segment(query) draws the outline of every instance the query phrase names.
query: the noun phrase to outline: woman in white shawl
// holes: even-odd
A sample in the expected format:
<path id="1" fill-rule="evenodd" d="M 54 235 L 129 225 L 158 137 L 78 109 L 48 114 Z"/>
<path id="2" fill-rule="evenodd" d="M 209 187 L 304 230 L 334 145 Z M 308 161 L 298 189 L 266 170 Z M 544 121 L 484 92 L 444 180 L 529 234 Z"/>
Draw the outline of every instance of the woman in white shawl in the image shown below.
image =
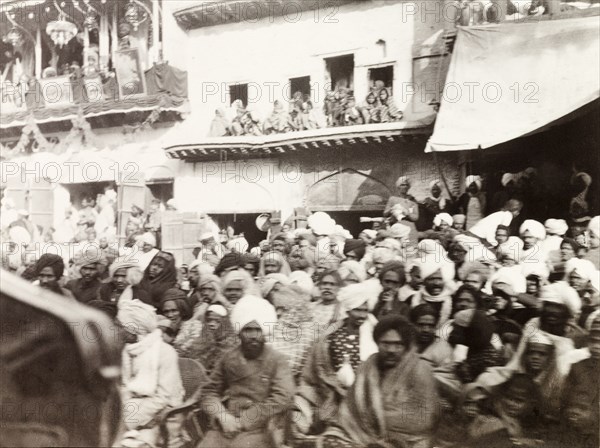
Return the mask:
<path id="1" fill-rule="evenodd" d="M 156 417 L 167 408 L 177 406 L 183 403 L 184 391 L 178 365 L 178 356 L 174 348 L 163 341 L 162 333 L 158 326 L 158 318 L 153 307 L 137 300 L 120 302 L 117 319 L 125 331 L 126 342 L 122 356 L 122 383 L 121 396 L 123 404 L 123 420 L 126 430 L 119 446 L 134 447 L 145 445 L 156 446 L 159 439 L 159 428 L 156 424 Z M 169 426 L 169 446 L 176 445 L 175 441 L 180 435 L 176 423 Z"/>

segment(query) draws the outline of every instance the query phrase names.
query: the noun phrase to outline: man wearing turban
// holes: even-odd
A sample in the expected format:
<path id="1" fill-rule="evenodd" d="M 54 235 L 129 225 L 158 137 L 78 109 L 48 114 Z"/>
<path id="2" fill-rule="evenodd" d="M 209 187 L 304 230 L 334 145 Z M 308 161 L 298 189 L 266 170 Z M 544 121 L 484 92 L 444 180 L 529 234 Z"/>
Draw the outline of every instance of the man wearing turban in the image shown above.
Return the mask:
<path id="1" fill-rule="evenodd" d="M 384 216 L 392 218 L 396 222 L 401 222 L 411 228 L 410 237 L 411 243 L 416 243 L 418 237 L 415 223 L 419 220 L 419 208 L 416 199 L 408 193 L 411 186 L 410 181 L 406 176 L 402 176 L 396 181 L 397 194 L 390 197 L 384 211 Z"/>
<path id="2" fill-rule="evenodd" d="M 211 374 L 211 381 L 203 390 L 202 405 L 213 419 L 215 423 L 200 444 L 198 448 L 227 447 L 262 447 L 272 446 L 273 428 L 283 421 L 285 411 L 289 408 L 294 388 L 293 378 L 286 357 L 264 344 L 277 320 L 276 310 L 266 300 L 252 296 L 246 296 L 235 305 L 231 313 L 231 322 L 240 339 L 240 345 L 223 355 Z"/>
<path id="3" fill-rule="evenodd" d="M 73 299 L 73 296 L 69 290 L 61 287 L 59 282 L 62 279 L 65 267 L 63 259 L 58 255 L 46 253 L 39 258 L 34 266 L 34 275 L 39 286 L 50 291 L 68 298 Z"/>
<path id="4" fill-rule="evenodd" d="M 155 308 L 138 300 L 119 301 L 117 319 L 124 330 L 126 342 L 122 356 L 122 382 L 121 395 L 124 411 L 124 425 L 127 430 L 123 435 L 120 446 L 139 446 L 144 443 L 150 446 L 156 446 L 160 436 L 160 429 L 156 423 L 157 418 L 164 410 L 178 406 L 183 402 L 184 393 L 178 361 L 178 356 L 174 348 L 163 341 L 162 332 L 159 328 L 158 319 Z M 169 446 L 175 446 L 175 440 L 180 438 L 179 425 L 169 423 Z M 132 409 L 136 412 L 127 414 L 127 410 Z"/>
<path id="5" fill-rule="evenodd" d="M 327 424 L 335 422 L 339 406 L 354 381 L 358 366 L 378 350 L 372 336 L 373 329 L 377 321 L 371 312 L 381 290 L 377 282 L 368 281 L 347 286 L 340 290 L 337 298 L 342 312 L 342 318 L 327 329 L 310 350 L 301 376 L 300 387 L 295 398 L 295 404 L 299 411 L 294 419 L 296 430 L 303 434 L 319 432 L 318 428 L 324 428 Z"/>
<path id="6" fill-rule="evenodd" d="M 77 254 L 75 258 L 75 266 L 82 278 L 71 280 L 66 284 L 66 288 L 71 291 L 78 302 L 87 303 L 96 299 L 98 290 L 101 285 L 99 278 L 99 266 L 104 264 L 104 260 L 101 249 L 97 246 L 93 245 L 89 245 L 85 250 Z"/>
<path id="7" fill-rule="evenodd" d="M 464 228 L 468 230 L 480 221 L 486 215 L 486 199 L 485 194 L 482 190 L 482 180 L 480 176 L 476 175 L 471 175 L 466 178 L 465 183 L 466 191 L 459 198 L 457 203 L 458 213 L 465 215 L 466 223 Z"/>

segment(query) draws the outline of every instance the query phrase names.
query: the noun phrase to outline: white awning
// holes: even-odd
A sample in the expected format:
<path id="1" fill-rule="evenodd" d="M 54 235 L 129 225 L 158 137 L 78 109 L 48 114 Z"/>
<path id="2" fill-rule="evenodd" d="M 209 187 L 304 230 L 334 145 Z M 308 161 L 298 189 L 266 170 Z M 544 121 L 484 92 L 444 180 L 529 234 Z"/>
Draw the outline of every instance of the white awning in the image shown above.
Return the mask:
<path id="1" fill-rule="evenodd" d="M 457 151 L 491 147 L 540 130 L 600 98 L 600 54 L 598 16 L 592 17 L 521 23 L 510 23 L 460 28 L 458 34 L 434 131 L 427 145 L 426 152 Z"/>

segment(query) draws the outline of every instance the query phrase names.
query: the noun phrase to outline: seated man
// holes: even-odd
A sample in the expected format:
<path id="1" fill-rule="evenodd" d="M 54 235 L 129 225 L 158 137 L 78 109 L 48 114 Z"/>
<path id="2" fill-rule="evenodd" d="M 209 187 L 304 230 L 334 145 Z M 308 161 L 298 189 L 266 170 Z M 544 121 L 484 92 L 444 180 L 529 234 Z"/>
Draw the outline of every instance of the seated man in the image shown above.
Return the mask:
<path id="1" fill-rule="evenodd" d="M 87 303 L 97 298 L 97 293 L 102 283 L 99 278 L 99 266 L 103 262 L 101 254 L 98 248 L 92 246 L 81 253 L 77 254 L 75 263 L 81 275 L 81 278 L 71 280 L 66 285 L 66 289 L 70 290 L 76 300 L 82 303 Z"/>
<path id="2" fill-rule="evenodd" d="M 429 364 L 420 358 L 414 347 L 412 326 L 406 319 L 400 316 L 385 317 L 375 326 L 373 337 L 380 351 L 374 354 L 358 369 L 355 381 L 340 408 L 338 422 L 330 427 L 323 436 L 323 447 L 360 447 L 379 446 L 383 447 L 394 446 L 417 448 L 430 446 L 430 437 L 437 418 L 438 397 L 432 373 Z"/>
<path id="3" fill-rule="evenodd" d="M 230 352 L 225 353 L 211 374 L 211 382 L 203 389 L 202 408 L 213 420 L 213 429 L 207 433 L 199 448 L 228 447 L 274 447 L 274 434 L 269 428 L 276 417 L 282 417 L 290 405 L 294 387 L 292 375 L 286 357 L 265 345 L 265 340 L 277 320 L 275 309 L 266 300 L 250 296 L 246 296 L 237 303 L 231 314 L 231 320 L 235 330 L 239 332 L 241 344 Z"/>

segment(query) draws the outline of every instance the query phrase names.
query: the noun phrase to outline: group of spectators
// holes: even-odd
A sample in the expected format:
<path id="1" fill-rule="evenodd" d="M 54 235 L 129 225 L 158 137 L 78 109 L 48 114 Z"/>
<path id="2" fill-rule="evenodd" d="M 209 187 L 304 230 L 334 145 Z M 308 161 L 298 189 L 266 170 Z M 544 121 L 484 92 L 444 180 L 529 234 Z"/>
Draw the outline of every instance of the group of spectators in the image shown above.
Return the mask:
<path id="1" fill-rule="evenodd" d="M 234 100 L 228 112 L 224 109 L 217 109 L 210 127 L 209 137 L 217 137 L 251 135 L 255 136 L 277 134 L 330 127 L 347 126 L 374 123 L 385 123 L 402 120 L 403 115 L 394 102 L 390 88 L 385 87 L 384 81 L 376 81 L 362 104 L 357 103 L 353 90 L 340 86 L 326 94 L 323 111 L 324 119 L 315 112 L 314 105 L 309 94 L 295 92 L 287 106 L 280 99 L 274 102 L 272 111 L 264 120 L 260 119 L 254 111 L 248 110 L 241 100 Z"/>
<path id="2" fill-rule="evenodd" d="M 467 213 L 435 213 L 430 230 L 417 231 L 415 212 L 458 203 L 437 194 L 443 183 L 431 183 L 431 198 L 418 202 L 410 195 L 410 179 L 401 177 L 383 215 L 355 238 L 322 211 L 309 216 L 307 228 L 283 228 L 258 247 L 219 244 L 212 235 L 206 234 L 192 264 L 177 266 L 174 255 L 158 249 L 154 235 L 144 232 L 132 248 L 119 248 L 118 256 L 109 261 L 100 247 L 90 242 L 75 258 L 67 274 L 63 258 L 46 253 L 20 275 L 56 293 L 106 312 L 123 331 L 122 409 L 135 405 L 136 419 L 125 419 L 117 441 L 122 446 L 157 445 L 163 438 L 171 446 L 182 446 L 189 442 L 185 423 L 172 420 L 167 436 L 160 431 L 156 419 L 164 411 L 182 404 L 184 393 L 177 358 L 191 358 L 201 364 L 210 378 L 194 398 L 209 422 L 199 447 L 270 446 L 376 447 L 429 447 L 598 446 L 600 334 L 598 251 L 600 242 L 600 217 L 573 220 L 565 210 L 564 219 L 520 220 L 515 232 L 514 225 L 523 211 L 523 202 L 511 197 L 500 210 L 485 215 L 479 177 L 467 178 L 467 197 L 458 201 Z"/>

